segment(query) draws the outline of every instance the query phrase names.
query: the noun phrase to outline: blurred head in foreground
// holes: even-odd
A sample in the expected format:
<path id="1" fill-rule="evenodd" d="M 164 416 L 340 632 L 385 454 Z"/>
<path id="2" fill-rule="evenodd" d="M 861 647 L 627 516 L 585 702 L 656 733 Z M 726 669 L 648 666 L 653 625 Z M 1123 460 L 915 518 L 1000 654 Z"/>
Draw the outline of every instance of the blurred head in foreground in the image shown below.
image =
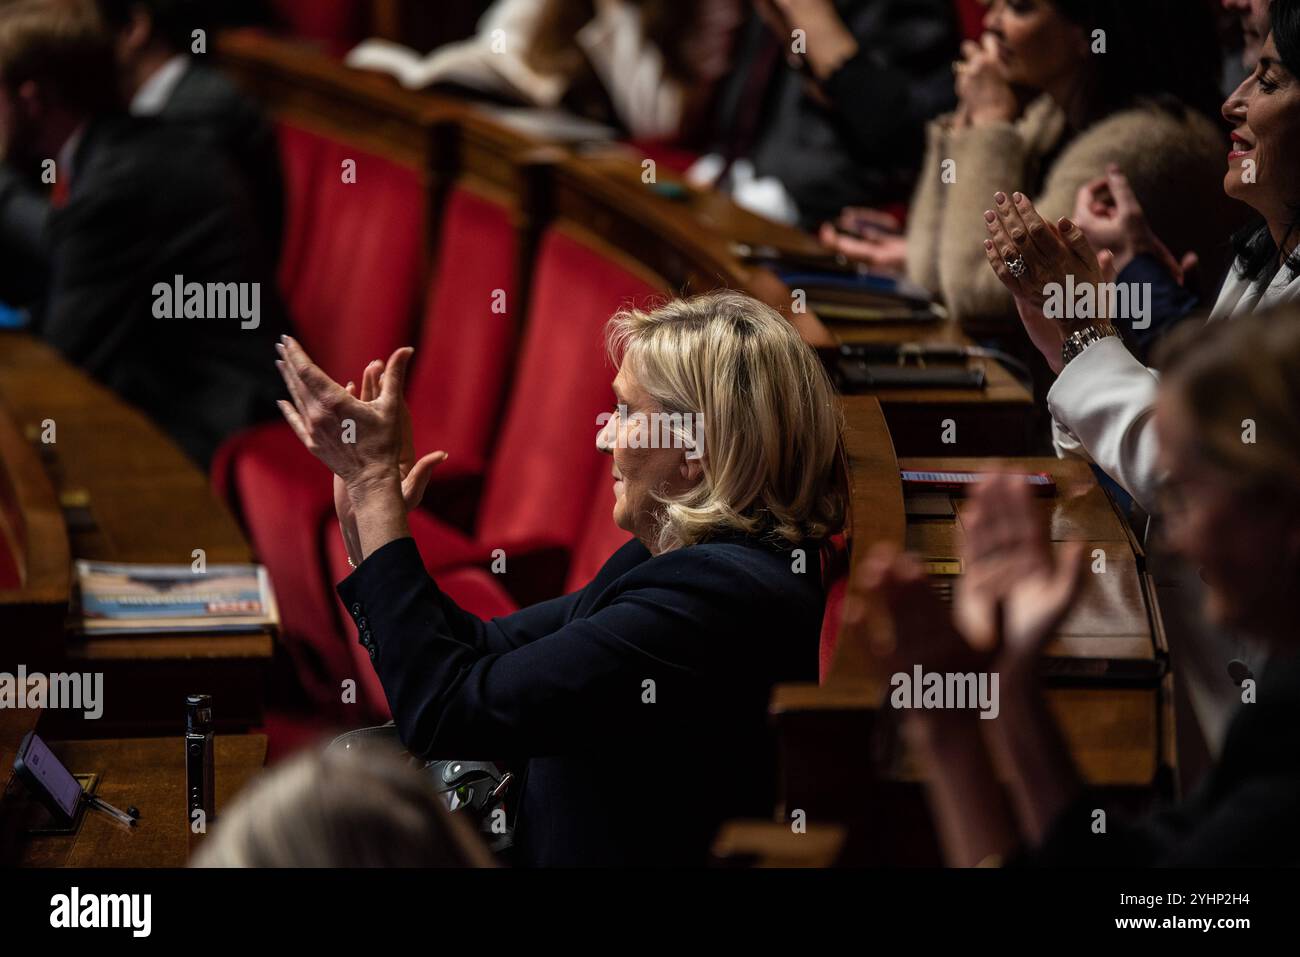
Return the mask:
<path id="1" fill-rule="evenodd" d="M 1199 571 L 1207 587 L 1205 614 L 1218 625 L 1238 628 L 1266 640 L 1295 642 L 1293 597 L 1300 588 L 1300 307 L 1288 306 L 1273 313 L 1225 322 L 1180 327 L 1166 341 L 1161 364 L 1165 371 L 1156 418 L 1164 485 L 1167 545 Z"/>
<path id="2" fill-rule="evenodd" d="M 238 796 L 190 864 L 195 867 L 492 867 L 494 862 L 464 818 L 450 813 L 426 773 L 383 749 L 307 751 L 266 772 Z"/>

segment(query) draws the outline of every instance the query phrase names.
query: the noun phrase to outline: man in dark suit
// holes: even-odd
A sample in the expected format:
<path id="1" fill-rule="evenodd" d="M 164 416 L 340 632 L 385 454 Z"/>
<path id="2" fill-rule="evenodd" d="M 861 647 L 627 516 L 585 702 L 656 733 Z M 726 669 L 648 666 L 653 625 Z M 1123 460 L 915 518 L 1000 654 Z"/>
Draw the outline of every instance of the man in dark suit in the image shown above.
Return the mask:
<path id="1" fill-rule="evenodd" d="M 198 45 L 205 51 L 211 39 L 206 23 L 203 0 L 93 0 L 93 6 L 111 35 L 122 97 L 132 115 L 157 118 L 177 125 L 229 157 L 249 193 L 265 253 L 272 263 L 278 261 L 284 226 L 284 182 L 275 133 L 258 103 L 241 92 L 225 75 L 190 54 Z M 8 164 L 0 168 L 0 247 L 7 256 L 17 256 L 36 266 L 43 262 L 49 207 L 48 197 Z M 48 0 L 73 5 L 81 0 Z M 11 288 L 2 291 L 12 297 Z"/>
<path id="2" fill-rule="evenodd" d="M 242 92 L 222 73 L 204 63 L 202 57 L 212 41 L 204 0 L 95 0 L 98 11 L 114 38 L 115 53 L 124 94 L 134 116 L 156 116 L 168 122 L 182 124 L 228 154 L 246 183 L 269 254 L 278 259 L 283 230 L 284 204 L 282 171 L 275 134 L 260 105 Z"/>
<path id="3" fill-rule="evenodd" d="M 284 312 L 264 257 L 245 190 L 225 157 L 176 126 L 122 115 L 114 107 L 114 65 L 108 38 L 93 20 L 69 5 L 26 0 L 0 9 L 0 131 L 18 168 L 40 168 L 52 176 L 51 208 L 45 232 L 48 267 L 40 292 L 30 302 L 34 329 L 76 363 L 152 416 L 197 462 L 205 465 L 222 437 L 273 413 L 279 386 L 267 357 L 285 326 Z M 0 273 L 11 272 L 11 263 L 0 260 Z"/>

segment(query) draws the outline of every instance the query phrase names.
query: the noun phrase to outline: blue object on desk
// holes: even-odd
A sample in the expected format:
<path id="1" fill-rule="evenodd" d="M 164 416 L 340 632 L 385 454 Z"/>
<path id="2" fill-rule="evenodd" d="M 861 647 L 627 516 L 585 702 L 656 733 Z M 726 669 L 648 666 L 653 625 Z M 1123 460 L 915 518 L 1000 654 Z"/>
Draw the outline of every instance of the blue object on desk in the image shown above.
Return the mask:
<path id="1" fill-rule="evenodd" d="M 0 302 L 0 329 L 16 329 L 25 328 L 29 323 L 30 319 L 27 311 L 14 308 Z"/>

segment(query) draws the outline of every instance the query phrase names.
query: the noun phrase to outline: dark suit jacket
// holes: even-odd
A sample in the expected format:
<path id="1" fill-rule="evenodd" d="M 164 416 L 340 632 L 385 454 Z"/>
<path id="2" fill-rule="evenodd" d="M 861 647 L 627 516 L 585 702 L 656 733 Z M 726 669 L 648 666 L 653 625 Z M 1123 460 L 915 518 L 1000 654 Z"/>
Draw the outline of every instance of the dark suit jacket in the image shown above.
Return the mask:
<path id="1" fill-rule="evenodd" d="M 88 123 L 74 158 L 67 205 L 52 212 L 48 232 L 50 277 L 44 300 L 35 307 L 34 329 L 72 360 L 147 413 L 199 463 L 205 465 L 220 440 L 240 428 L 276 414 L 273 400 L 282 393 L 274 367 L 274 341 L 286 327 L 283 308 L 259 248 L 246 194 L 225 158 L 176 128 L 158 121 L 108 115 Z M 178 274 L 188 283 L 260 283 L 261 315 L 257 329 L 244 329 L 239 318 L 155 318 L 155 284 L 172 283 Z"/>
<path id="2" fill-rule="evenodd" d="M 824 595 L 813 551 L 807 573 L 793 572 L 791 552 L 740 537 L 699 544 L 654 557 L 635 540 L 617 551 L 583 590 L 485 623 L 461 610 L 429 579 L 412 538 L 381 547 L 338 587 L 382 683 L 404 744 L 414 752 L 428 757 L 502 759 L 524 775 L 515 842 L 520 863 L 528 865 L 701 865 L 720 822 L 730 817 L 771 816 L 775 770 L 767 721 L 770 687 L 780 681 L 815 681 Z"/>
<path id="3" fill-rule="evenodd" d="M 846 205 L 874 206 L 908 202 L 924 153 L 926 121 L 950 108 L 956 102 L 951 64 L 959 53 L 959 37 L 951 0 L 837 0 L 834 6 L 861 46 L 860 52 L 822 85 L 829 107 L 809 95 L 810 75 L 791 70 L 782 62 L 761 91 L 759 102 L 745 102 L 751 96 L 752 72 L 763 46 L 778 42 L 754 14 L 739 40 L 736 62 L 719 95 L 717 147 L 722 151 L 751 159 L 758 175 L 778 178 L 799 207 L 802 223 L 809 228 L 832 219 Z"/>
<path id="4" fill-rule="evenodd" d="M 224 152 L 244 182 L 262 238 L 262 252 L 273 266 L 278 261 L 284 230 L 284 182 L 276 135 L 259 104 L 244 94 L 220 72 L 192 59 L 158 116 L 166 122 L 178 124 L 212 148 Z M 7 259 L 0 285 L 0 297 L 19 298 L 31 294 L 31 271 L 43 272 L 48 260 L 47 231 L 50 208 L 47 193 L 29 182 L 8 164 L 0 164 L 0 253 Z"/>
<path id="5" fill-rule="evenodd" d="M 1300 866 L 1300 750 L 1295 743 L 1300 721 L 1300 655 L 1273 658 L 1259 677 L 1255 703 L 1243 704 L 1228 729 L 1219 760 L 1198 789 L 1183 802 L 1135 823 L 1110 818 L 1105 835 L 1092 832 L 1092 814 L 1098 803 L 1086 796 L 1064 813 L 1040 848 L 1024 856 L 1023 863 L 1040 865 L 1142 867 Z"/>

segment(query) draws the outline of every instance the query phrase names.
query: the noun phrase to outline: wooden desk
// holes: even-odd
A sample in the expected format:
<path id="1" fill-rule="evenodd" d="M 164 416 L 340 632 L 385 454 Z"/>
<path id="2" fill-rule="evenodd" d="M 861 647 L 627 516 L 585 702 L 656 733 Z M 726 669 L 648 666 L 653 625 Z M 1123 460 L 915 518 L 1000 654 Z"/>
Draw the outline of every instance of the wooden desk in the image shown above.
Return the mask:
<path id="1" fill-rule="evenodd" d="M 1051 540 L 1057 546 L 1069 542 L 1086 542 L 1089 565 L 1098 571 L 1086 575 L 1080 600 L 1046 653 L 1055 660 L 1053 676 L 1068 677 L 1073 666 L 1081 677 L 1121 680 L 1160 677 L 1156 661 L 1158 652 L 1142 572 L 1125 527 L 1087 465 L 1083 461 L 1052 458 L 1006 460 L 950 459 L 900 459 L 900 469 L 928 471 L 1005 469 L 1009 465 L 1019 472 L 1049 472 L 1057 483 L 1057 495 L 1039 500 L 1038 507 L 1046 514 Z M 953 520 L 908 519 L 906 546 L 928 560 L 959 556 L 964 544 L 965 532 L 963 520 L 969 506 L 964 497 L 949 498 L 957 514 Z"/>
<path id="2" fill-rule="evenodd" d="M 250 550 L 231 514 L 211 493 L 206 477 L 144 416 L 65 361 L 49 347 L 25 333 L 0 332 L 0 417 L 7 416 L 21 433 L 36 438 L 47 420 L 54 422 L 56 442 L 35 445 L 54 490 L 62 500 L 87 499 L 91 522 L 70 522 L 66 542 L 47 541 L 50 550 L 79 559 L 137 562 L 191 563 L 193 549 L 204 549 L 208 564 L 251 562 Z M 92 737 L 144 732 L 175 733 L 183 724 L 185 695 L 196 692 L 212 693 L 219 729 L 236 731 L 261 723 L 261 679 L 273 653 L 270 633 L 232 636 L 158 636 L 80 640 L 67 637 L 58 628 L 47 634 L 25 634 L 21 647 L 7 646 L 0 660 L 8 671 L 21 661 L 32 670 L 57 666 L 63 670 L 104 672 L 105 717 L 97 721 L 82 721 L 80 713 L 48 712 L 41 729 L 51 737 Z"/>
<path id="3" fill-rule="evenodd" d="M 1173 763 L 1171 713 L 1161 625 L 1140 561 L 1119 518 L 1084 463 L 1055 459 L 902 459 L 894 469 L 1043 471 L 1053 474 L 1059 494 L 1043 501 L 1053 542 L 1082 541 L 1105 555 L 1105 571 L 1086 578 L 1083 596 L 1049 649 L 1046 667 L 1049 700 L 1083 777 L 1118 803 L 1137 806 L 1168 784 Z M 844 860 L 865 863 L 937 863 L 937 848 L 921 791 L 923 769 L 898 738 L 896 716 L 884 706 L 890 675 L 857 634 L 843 633 L 829 677 L 823 685 L 787 685 L 776 688 L 771 705 L 781 759 L 783 810 L 802 808 L 811 823 L 843 825 L 848 833 Z M 874 540 L 903 541 L 926 559 L 949 559 L 959 555 L 966 502 L 955 499 L 952 518 L 899 520 L 878 514 L 889 506 L 878 494 L 865 514 L 855 505 L 854 559 Z M 882 471 L 890 466 L 877 452 L 854 468 L 875 471 L 877 488 L 887 487 Z M 750 841 L 749 853 L 763 855 L 762 841 Z M 907 503 L 900 490 L 897 505 L 906 515 Z"/>
<path id="4" fill-rule="evenodd" d="M 22 866 L 95 868 L 112 867 L 184 867 L 189 856 L 189 836 L 185 799 L 185 771 L 182 735 L 157 738 L 52 742 L 51 748 L 73 774 L 94 773 L 99 776 L 95 794 L 122 811 L 134 805 L 140 812 L 139 824 L 129 828 L 98 812 L 86 811 L 77 833 L 66 835 L 34 835 L 19 838 L 19 862 Z M 262 735 L 217 736 L 215 740 L 216 798 L 218 815 L 264 766 L 268 741 Z M 12 781 L 3 798 L 6 808 L 28 804 L 21 782 Z M 2 816 L 22 821 L 23 813 Z"/>

